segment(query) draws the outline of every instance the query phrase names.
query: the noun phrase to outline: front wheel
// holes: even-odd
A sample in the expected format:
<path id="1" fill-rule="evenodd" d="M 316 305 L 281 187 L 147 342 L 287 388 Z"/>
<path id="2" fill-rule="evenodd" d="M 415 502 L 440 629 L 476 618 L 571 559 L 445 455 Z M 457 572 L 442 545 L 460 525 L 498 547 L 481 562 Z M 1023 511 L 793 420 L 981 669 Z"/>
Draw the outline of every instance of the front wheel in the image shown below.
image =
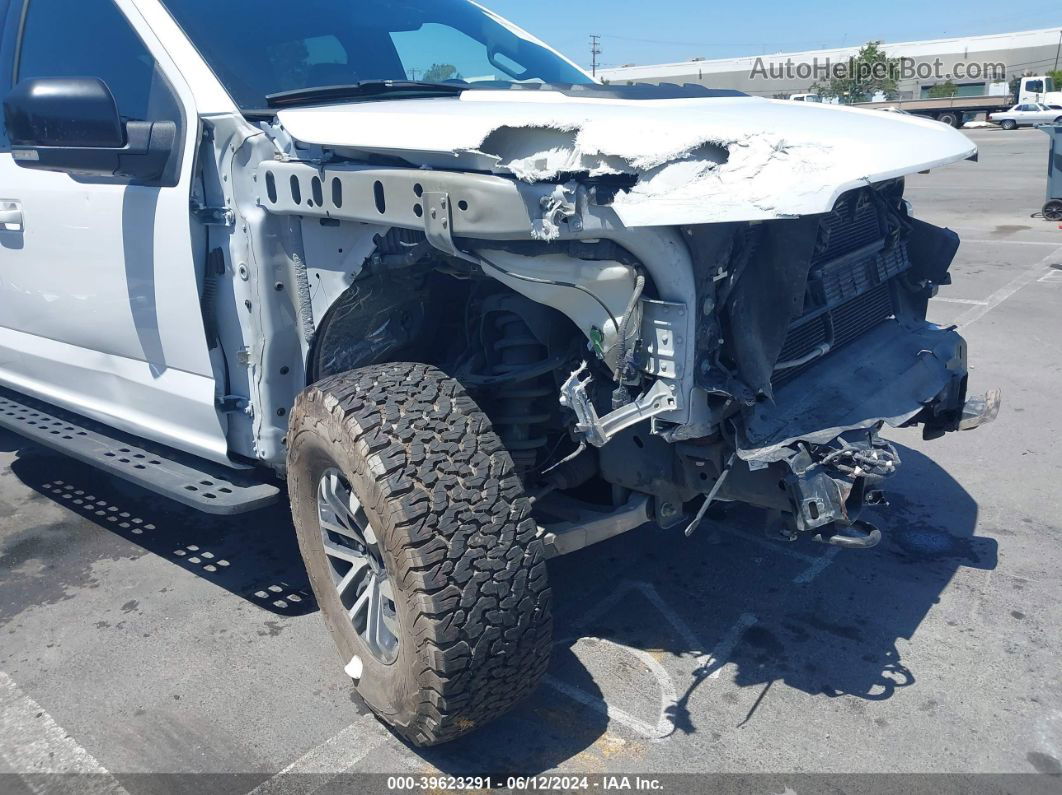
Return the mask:
<path id="1" fill-rule="evenodd" d="M 511 458 L 487 418 L 459 384 L 430 365 L 389 362 L 334 375 L 306 389 L 295 402 L 289 430 L 288 481 L 293 516 L 300 547 L 320 609 L 358 693 L 380 718 L 418 746 L 452 740 L 500 715 L 533 690 L 547 669 L 551 647 L 551 611 L 544 550 Z"/>
<path id="2" fill-rule="evenodd" d="M 1062 221 L 1062 199 L 1052 199 L 1045 203 L 1042 209 L 1045 219 L 1052 221 Z"/>

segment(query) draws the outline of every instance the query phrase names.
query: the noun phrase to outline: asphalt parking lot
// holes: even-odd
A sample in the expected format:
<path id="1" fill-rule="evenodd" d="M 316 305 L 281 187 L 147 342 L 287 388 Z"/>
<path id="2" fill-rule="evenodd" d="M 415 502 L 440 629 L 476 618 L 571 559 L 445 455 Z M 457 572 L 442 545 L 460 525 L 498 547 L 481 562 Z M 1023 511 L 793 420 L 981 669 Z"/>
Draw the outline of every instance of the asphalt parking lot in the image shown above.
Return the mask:
<path id="1" fill-rule="evenodd" d="M 285 510 L 269 509 L 234 521 L 202 517 L 0 431 L 0 772 L 95 771 L 99 784 L 132 792 L 160 790 L 145 773 L 242 773 L 215 783 L 230 792 L 285 787 L 277 772 L 318 772 L 317 785 L 344 771 L 459 774 L 564 772 L 883 772 L 1062 773 L 1062 535 L 1062 410 L 1062 229 L 1035 216 L 1043 201 L 1046 136 L 1036 130 L 974 130 L 981 157 L 909 179 L 908 195 L 919 217 L 955 228 L 964 238 L 949 286 L 931 304 L 931 320 L 960 324 L 969 343 L 971 391 L 1000 385 L 1005 399 L 996 424 L 926 443 L 916 431 L 891 431 L 905 463 L 889 487 L 890 507 L 878 513 L 886 539 L 872 551 L 853 551 L 765 540 L 756 512 L 732 509 L 721 522 L 705 522 L 691 538 L 649 527 L 551 563 L 556 615 L 556 651 L 551 673 L 534 697 L 491 727 L 448 746 L 423 751 L 404 745 L 367 714 L 355 696 L 315 609 Z M 51 783 L 27 776 L 2 779 L 13 791 L 39 791 Z"/>

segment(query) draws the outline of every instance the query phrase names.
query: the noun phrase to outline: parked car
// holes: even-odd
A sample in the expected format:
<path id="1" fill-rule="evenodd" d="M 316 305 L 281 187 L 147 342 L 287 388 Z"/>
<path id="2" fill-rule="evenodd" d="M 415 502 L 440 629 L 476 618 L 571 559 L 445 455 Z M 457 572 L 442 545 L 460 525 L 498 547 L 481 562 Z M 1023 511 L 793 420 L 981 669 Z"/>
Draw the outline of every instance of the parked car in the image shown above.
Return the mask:
<path id="1" fill-rule="evenodd" d="M 920 116 L 898 107 L 892 106 L 874 108 L 875 110 L 907 116 L 923 118 L 932 118 L 925 116 Z M 961 115 L 959 121 L 955 124 L 947 120 L 938 122 L 950 126 L 961 126 Z M 936 119 L 932 119 L 930 120 L 940 121 Z"/>
<path id="2" fill-rule="evenodd" d="M 1062 108 L 1055 106 L 1036 103 L 1024 103 L 1012 106 L 1008 111 L 989 114 L 988 120 L 999 124 L 1004 130 L 1012 130 L 1020 126 L 1033 126 L 1041 124 L 1062 122 Z"/>
<path id="3" fill-rule="evenodd" d="M 992 419 L 999 393 L 967 398 L 966 344 L 954 327 L 925 322 L 927 303 L 948 275 L 958 236 L 908 214 L 903 176 L 974 156 L 976 147 L 957 130 L 816 103 L 785 103 L 699 87 L 603 85 L 531 35 L 466 0 L 311 0 L 294 9 L 279 0 L 14 0 L 1 4 L 0 83 L 6 127 L 0 148 L 0 425 L 195 509 L 229 515 L 287 501 L 319 608 L 356 690 L 378 716 L 416 744 L 442 743 L 483 725 L 535 690 L 552 653 L 548 560 L 646 524 L 692 532 L 715 500 L 739 501 L 775 512 L 779 537 L 867 549 L 882 535 L 860 515 L 901 461 L 882 428 L 920 425 L 927 439 Z"/>

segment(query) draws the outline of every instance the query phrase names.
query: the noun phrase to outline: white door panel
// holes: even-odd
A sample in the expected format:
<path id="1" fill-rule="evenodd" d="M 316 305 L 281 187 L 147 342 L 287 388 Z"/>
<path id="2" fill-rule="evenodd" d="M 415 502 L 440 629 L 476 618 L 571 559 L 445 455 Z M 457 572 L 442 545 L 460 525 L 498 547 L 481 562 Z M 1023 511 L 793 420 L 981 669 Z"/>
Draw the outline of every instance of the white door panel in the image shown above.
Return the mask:
<path id="1" fill-rule="evenodd" d="M 17 390 L 133 434 L 146 437 L 215 461 L 228 463 L 226 440 L 215 431 L 218 421 L 214 405 L 214 383 L 211 377 L 170 368 L 158 374 L 144 361 L 93 351 L 0 326 L 0 382 Z"/>
<path id="2" fill-rule="evenodd" d="M 120 179 L 75 177 L 68 174 L 27 169 L 17 165 L 9 151 L 0 152 L 0 200 L 19 203 L 21 227 L 0 225 L 0 382 L 128 431 L 216 460 L 225 460 L 225 420 L 216 407 L 216 391 L 200 306 L 201 279 L 206 253 L 202 233 L 193 227 L 189 207 L 198 129 L 195 101 L 178 71 L 134 10 L 127 19 L 109 0 L 71 6 L 63 0 L 36 0 L 28 6 L 18 79 L 41 77 L 97 77 L 107 82 L 123 115 L 133 119 L 181 120 L 181 169 L 169 186 L 131 185 Z M 84 28 L 94 30 L 96 42 L 83 36 Z"/>
<path id="3" fill-rule="evenodd" d="M 5 308 L 0 325 L 107 354 L 148 361 L 161 371 L 171 367 L 209 377 L 211 371 L 199 308 L 195 261 L 191 247 L 186 188 L 161 188 L 79 180 L 63 173 L 26 170 L 16 165 L 8 152 L 0 155 L 0 184 L 21 201 L 23 232 L 0 232 L 0 292 L 0 306 Z"/>

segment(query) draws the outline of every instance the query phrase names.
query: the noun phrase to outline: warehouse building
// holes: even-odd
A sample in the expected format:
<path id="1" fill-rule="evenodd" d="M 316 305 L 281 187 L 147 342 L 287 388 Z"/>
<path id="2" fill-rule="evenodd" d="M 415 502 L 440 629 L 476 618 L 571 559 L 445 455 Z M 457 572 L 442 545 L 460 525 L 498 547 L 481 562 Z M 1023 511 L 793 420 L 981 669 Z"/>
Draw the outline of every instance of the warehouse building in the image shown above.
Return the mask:
<path id="1" fill-rule="evenodd" d="M 881 46 L 889 57 L 903 59 L 907 73 L 898 81 L 899 100 L 925 97 L 934 85 L 952 80 L 961 96 L 1007 93 L 1006 84 L 1014 77 L 1062 68 L 1062 27 L 1021 32 L 887 44 Z M 696 59 L 684 62 L 598 70 L 599 77 L 611 83 L 695 83 L 714 88 L 736 89 L 750 94 L 772 97 L 808 92 L 813 82 L 828 76 L 828 71 L 856 56 L 860 46 L 822 50 L 720 59 Z"/>

